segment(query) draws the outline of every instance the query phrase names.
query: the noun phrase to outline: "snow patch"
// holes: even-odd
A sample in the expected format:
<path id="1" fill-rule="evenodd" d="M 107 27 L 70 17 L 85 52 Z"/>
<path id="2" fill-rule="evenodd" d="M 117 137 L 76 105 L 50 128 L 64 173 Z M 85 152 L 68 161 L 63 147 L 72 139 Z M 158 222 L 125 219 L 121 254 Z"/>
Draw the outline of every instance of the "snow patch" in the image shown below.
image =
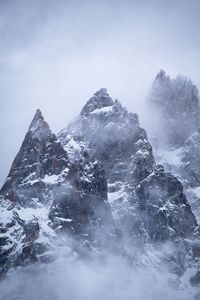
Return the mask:
<path id="1" fill-rule="evenodd" d="M 115 192 L 112 192 L 108 193 L 108 202 L 112 205 L 114 201 L 115 201 L 124 196 L 124 188 L 121 188 L 121 189 Z"/>
<path id="2" fill-rule="evenodd" d="M 98 114 L 112 112 L 113 110 L 113 104 L 112 106 L 108 106 L 100 108 L 98 108 L 91 112 L 90 114 Z"/>
<path id="3" fill-rule="evenodd" d="M 45 175 L 44 179 L 43 177 L 43 182 L 47 183 L 48 184 L 53 184 L 57 183 L 59 179 L 59 175 L 58 175 L 52 174 L 54 175 Z"/>

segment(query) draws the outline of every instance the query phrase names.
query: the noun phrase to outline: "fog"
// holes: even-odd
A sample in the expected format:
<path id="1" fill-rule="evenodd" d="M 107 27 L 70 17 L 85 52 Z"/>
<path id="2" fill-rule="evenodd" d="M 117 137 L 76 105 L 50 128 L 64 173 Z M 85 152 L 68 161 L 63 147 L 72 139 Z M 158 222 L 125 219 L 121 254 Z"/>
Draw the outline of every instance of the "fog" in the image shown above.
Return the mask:
<path id="1" fill-rule="evenodd" d="M 142 115 L 143 105 L 153 80 L 160 67 L 165 69 L 172 77 L 179 73 L 186 74 L 200 87 L 199 76 L 200 63 L 199 58 L 200 45 L 199 38 L 199 12 L 200 4 L 198 0 L 152 1 L 67 1 L 32 1 L 14 0 L 8 1 L 0 0 L 0 108 L 1 142 L 0 153 L 1 161 L 0 182 L 2 183 L 19 148 L 35 110 L 39 107 L 43 112 L 53 131 L 57 132 L 69 122 L 81 109 L 85 102 L 101 87 L 106 87 L 113 98 L 117 98 L 132 111 L 138 112 Z"/>
<path id="2" fill-rule="evenodd" d="M 199 16 L 200 0 L 112 0 L 108 1 L 104 0 L 29 0 L 0 0 L 0 124 L 1 128 L 0 139 L 1 143 L 0 152 L 1 161 L 0 176 L 0 186 L 5 180 L 13 160 L 22 142 L 36 109 L 40 108 L 51 129 L 56 133 L 66 126 L 81 110 L 87 100 L 100 88 L 106 87 L 111 97 L 116 98 L 131 111 L 139 113 L 140 121 L 147 131 L 152 117 L 145 109 L 147 97 L 153 81 L 158 71 L 163 68 L 172 78 L 179 74 L 185 74 L 200 88 L 199 67 L 200 40 L 199 36 L 200 20 Z M 178 278 L 171 273 L 157 268 L 161 264 L 155 250 L 152 254 L 156 262 L 154 269 L 147 257 L 143 258 L 142 253 L 135 264 L 120 255 L 116 256 L 108 254 L 104 259 L 74 259 L 73 255 L 69 257 L 59 257 L 51 263 L 35 264 L 9 271 L 4 279 L 0 281 L 0 300 L 36 300 L 94 300 L 147 300 L 191 300 L 197 291 L 189 285 L 189 278 L 196 273 L 196 269 L 190 270 L 192 274 L 185 274 L 186 278 Z M 138 260 L 144 264 L 137 266 Z"/>
<path id="3" fill-rule="evenodd" d="M 62 300 L 66 299 L 75 300 L 99 300 L 103 299 L 108 300 L 112 299 L 119 300 L 125 299 L 128 300 L 152 300 L 156 299 L 169 300 L 187 300 L 192 299 L 197 290 L 192 292 L 189 288 L 186 292 L 187 285 L 178 285 L 175 281 L 175 276 L 165 274 L 149 268 L 139 269 L 133 268 L 125 259 L 118 257 L 108 257 L 103 263 L 95 261 L 86 262 L 82 261 L 69 261 L 60 259 L 50 264 L 44 265 L 38 265 L 26 267 L 26 269 L 17 271 L 7 276 L 7 278 L 0 283 L 1 295 L 1 300 L 23 300 L 27 299 L 34 300 L 40 299 L 45 300 Z"/>

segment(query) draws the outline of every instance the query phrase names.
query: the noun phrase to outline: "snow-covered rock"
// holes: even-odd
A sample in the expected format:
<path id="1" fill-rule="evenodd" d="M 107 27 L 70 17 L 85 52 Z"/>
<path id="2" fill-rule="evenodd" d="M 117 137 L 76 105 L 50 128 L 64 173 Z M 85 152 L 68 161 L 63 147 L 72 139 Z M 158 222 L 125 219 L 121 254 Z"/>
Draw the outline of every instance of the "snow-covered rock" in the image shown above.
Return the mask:
<path id="1" fill-rule="evenodd" d="M 113 101 L 105 89 L 101 89 L 87 102 L 80 114 L 67 128 L 61 131 L 58 135 L 59 140 L 65 149 L 68 149 L 72 139 L 77 143 L 74 151 L 79 151 L 79 157 L 84 156 L 86 152 L 89 157 L 96 158 L 101 162 L 105 170 L 108 184 L 108 198 L 114 219 L 126 249 L 130 255 L 134 252 L 134 247 L 144 247 L 147 243 L 171 240 L 177 240 L 180 238 L 194 238 L 197 227 L 197 223 L 184 194 L 182 186 L 178 179 L 165 172 L 162 166 L 156 166 L 153 155 L 151 146 L 147 137 L 146 131 L 140 127 L 137 114 L 130 113 L 121 104 L 118 100 Z M 164 78 L 164 74 L 159 75 Z"/>
<path id="2" fill-rule="evenodd" d="M 37 110 L 28 130 L 21 147 L 17 155 L 14 160 L 7 178 L 0 192 L 5 198 L 17 203 L 19 201 L 28 207 L 35 203 L 35 198 L 37 198 L 39 202 L 43 202 L 48 201 L 48 190 L 47 186 L 53 182 L 49 183 L 47 178 L 52 178 L 61 174 L 65 170 L 67 170 L 69 161 L 68 160 L 67 154 L 61 146 L 56 137 L 51 131 L 48 125 L 44 119 L 40 110 Z"/>
<path id="3" fill-rule="evenodd" d="M 163 164 L 167 170 L 171 172 L 180 179 L 184 186 L 184 190 L 193 210 L 199 222 L 200 218 L 200 196 L 197 189 L 200 187 L 200 170 L 199 166 L 200 160 L 200 146 L 199 123 L 200 112 L 199 111 L 199 97 L 197 88 L 191 81 L 184 76 L 179 75 L 174 79 L 170 79 L 164 71 L 160 71 L 156 77 L 152 87 L 148 101 L 150 112 L 153 109 L 152 115 L 154 116 L 156 111 L 156 122 L 152 122 L 150 130 L 149 129 L 150 136 L 153 136 L 152 142 L 157 163 Z"/>
<path id="4" fill-rule="evenodd" d="M 107 199 L 107 184 L 104 170 L 99 162 L 89 160 L 86 153 L 82 161 L 70 163 L 66 152 L 62 147 L 56 137 L 51 131 L 39 110 L 37 110 L 20 149 L 13 163 L 8 176 L 0 192 L 1 196 L 1 207 L 0 226 L 1 230 L 0 241 L 1 260 L 0 265 L 2 272 L 10 267 L 14 267 L 29 262 L 50 260 L 54 258 L 55 254 L 58 250 L 55 244 L 59 244 L 58 237 L 59 233 L 66 231 L 82 238 L 82 243 L 91 240 L 95 232 L 96 241 L 93 237 L 93 242 L 97 245 L 100 241 L 100 236 L 97 240 L 97 228 L 101 234 L 101 242 L 103 239 L 105 245 L 105 235 L 114 230 L 110 208 Z M 104 224 L 107 230 L 103 230 Z"/>
<path id="5" fill-rule="evenodd" d="M 45 262 L 53 260 L 58 255 L 70 256 L 82 255 L 87 257 L 91 254 L 100 257 L 112 254 L 125 257 L 139 267 L 151 266 L 182 275 L 189 265 L 195 267 L 196 261 L 193 260 L 193 243 L 199 244 L 199 231 L 197 221 L 191 210 L 181 184 L 178 179 L 165 171 L 162 165 L 156 165 L 151 146 L 148 140 L 146 131 L 140 127 L 137 114 L 131 113 L 117 100 L 113 100 L 104 88 L 95 93 L 93 97 L 88 100 L 77 118 L 56 136 L 52 132 L 38 109 L 20 149 L 14 161 L 8 176 L 1 190 L 0 243 L 1 258 L 0 265 L 2 272 L 10 268 L 37 261 Z M 167 87 L 169 79 L 161 72 L 159 80 L 165 80 Z M 195 249 L 195 260 L 199 259 L 199 252 Z"/>

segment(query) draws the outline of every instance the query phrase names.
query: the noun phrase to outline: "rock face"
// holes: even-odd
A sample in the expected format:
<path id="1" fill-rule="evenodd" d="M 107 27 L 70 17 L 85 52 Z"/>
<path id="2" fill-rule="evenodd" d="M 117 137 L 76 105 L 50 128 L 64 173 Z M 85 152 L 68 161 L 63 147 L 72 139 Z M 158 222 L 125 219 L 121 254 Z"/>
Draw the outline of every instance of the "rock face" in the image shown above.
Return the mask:
<path id="1" fill-rule="evenodd" d="M 58 175 L 68 167 L 68 159 L 67 154 L 58 142 L 56 136 L 51 131 L 48 124 L 44 120 L 41 111 L 37 110 L 20 149 L 13 163 L 7 178 L 1 190 L 1 194 L 6 198 L 14 202 L 22 202 L 27 205 L 31 204 L 31 200 L 34 200 L 39 197 L 39 201 L 45 201 L 46 187 L 45 179 L 47 181 L 57 175 Z"/>
<path id="2" fill-rule="evenodd" d="M 50 130 L 49 125 L 45 122 L 41 112 L 37 110 L 20 149 L 13 163 L 8 176 L 0 192 L 1 196 L 1 213 L 0 226 L 1 230 L 0 237 L 0 247 L 1 259 L 0 264 L 2 271 L 12 266 L 22 265 L 25 262 L 49 259 L 47 256 L 45 259 L 45 252 L 53 247 L 51 239 L 56 234 L 51 231 L 58 232 L 66 231 L 80 237 L 84 240 L 94 240 L 94 233 L 98 231 L 102 228 L 101 243 L 105 242 L 105 235 L 113 230 L 113 222 L 110 207 L 107 200 L 107 184 L 104 170 L 99 162 L 95 160 L 91 161 L 86 152 L 81 161 L 70 163 L 66 152 L 62 147 L 56 137 Z M 101 242 L 96 239 L 96 244 Z M 102 229 L 105 225 L 107 230 Z"/>
<path id="3" fill-rule="evenodd" d="M 77 118 L 67 128 L 62 130 L 57 137 L 51 132 L 40 111 L 38 110 L 29 128 L 19 152 L 14 161 L 6 181 L 1 190 L 0 248 L 1 258 L 0 264 L 2 272 L 12 267 L 36 261 L 48 261 L 54 258 L 48 253 L 59 253 L 64 246 L 65 256 L 69 251 L 69 244 L 65 245 L 63 238 L 74 240 L 70 244 L 73 253 L 82 254 L 94 253 L 104 255 L 109 251 L 122 255 L 143 265 L 148 256 L 147 247 L 162 247 L 163 242 L 171 242 L 173 246 L 170 254 L 159 252 L 159 258 L 155 259 L 155 264 L 165 258 L 171 259 L 173 273 L 177 268 L 181 274 L 184 270 L 187 262 L 183 258 L 184 264 L 179 264 L 179 247 L 184 258 L 186 251 L 191 253 L 193 240 L 198 239 L 198 225 L 188 203 L 181 184 L 177 178 L 165 172 L 163 166 L 155 164 L 152 149 L 147 137 L 146 131 L 140 127 L 137 114 L 129 113 L 118 100 L 113 100 L 108 94 L 106 89 L 101 89 L 88 101 Z M 141 255 L 141 251 L 146 258 Z"/>
<path id="4" fill-rule="evenodd" d="M 181 151 L 180 155 L 181 161 L 181 166 L 183 175 L 187 180 L 187 185 L 192 187 L 196 187 L 200 186 L 200 172 L 199 168 L 200 162 L 200 131 L 198 128 L 185 142 L 184 146 Z"/>
<path id="5" fill-rule="evenodd" d="M 54 199 L 51 206 L 49 215 L 53 228 L 61 230 L 67 230 L 68 233 L 86 236 L 90 239 L 94 238 L 96 230 L 105 226 L 108 227 L 108 226 L 112 227 L 113 221 L 111 211 L 107 199 L 107 184 L 104 170 L 99 162 L 86 160 L 78 165 L 74 163 L 71 167 L 66 182 L 54 190 Z"/>
<path id="6" fill-rule="evenodd" d="M 114 184 L 117 182 L 126 182 L 129 172 L 128 172 L 131 156 L 141 149 L 148 151 L 152 164 L 153 162 L 152 150 L 150 145 L 147 140 L 147 136 L 145 130 L 140 127 L 138 121 L 138 117 L 136 114 L 130 113 L 121 104 L 118 100 L 112 100 L 105 89 L 101 89 L 88 101 L 81 112 L 79 117 L 65 129 L 60 132 L 58 136 L 61 143 L 68 153 L 74 151 L 79 158 L 84 152 L 88 152 L 89 156 L 93 158 L 94 157 L 101 161 L 104 167 L 109 184 Z M 73 160 L 77 158 L 71 155 L 70 159 Z"/>
<path id="7" fill-rule="evenodd" d="M 58 137 L 61 143 L 67 152 L 71 153 L 70 159 L 73 161 L 87 151 L 91 157 L 96 157 L 102 164 L 105 170 L 108 183 L 108 198 L 114 218 L 124 235 L 130 234 L 135 240 L 145 238 L 155 241 L 161 241 L 172 240 L 181 237 L 191 236 L 197 226 L 196 220 L 185 197 L 181 183 L 173 176 L 164 172 L 163 166 L 156 166 L 155 164 L 151 146 L 148 141 L 146 131 L 140 127 L 137 115 L 128 112 L 121 104 L 118 100 L 112 100 L 105 89 L 101 89 L 87 102 L 77 119 L 66 128 L 59 133 Z M 141 231 L 143 231 L 143 235 L 141 238 Z"/>
<path id="8" fill-rule="evenodd" d="M 155 126 L 157 125 L 157 128 L 153 127 L 153 133 L 157 136 L 159 136 L 159 144 L 162 140 L 162 142 L 171 147 L 179 147 L 183 145 L 185 141 L 190 135 L 199 125 L 199 108 L 198 91 L 196 87 L 190 80 L 183 76 L 178 75 L 175 79 L 171 79 L 166 75 L 165 71 L 161 70 L 156 77 L 151 90 L 149 97 L 149 103 L 155 114 L 155 109 L 157 114 L 157 118 Z"/>
<path id="9" fill-rule="evenodd" d="M 192 214 L 190 206 L 187 201 L 185 194 L 183 192 L 183 186 L 174 176 L 169 173 L 165 173 L 162 167 L 157 167 L 154 172 L 145 178 L 141 183 L 137 191 L 138 196 L 140 200 L 141 209 L 145 211 L 146 218 L 145 221 L 151 240 L 158 241 L 188 237 L 192 235 L 197 227 L 197 223 L 194 215 Z"/>
<path id="10" fill-rule="evenodd" d="M 166 75 L 164 71 L 160 71 L 153 84 L 149 99 L 148 100 L 151 107 L 157 111 L 159 126 L 155 122 L 152 126 L 151 131 L 151 135 L 155 138 L 151 140 L 155 146 L 155 155 L 158 163 L 163 163 L 167 169 L 174 173 L 183 183 L 185 192 L 194 212 L 199 220 L 200 218 L 200 211 L 199 207 L 200 195 L 199 191 L 200 187 L 200 173 L 199 169 L 200 155 L 199 157 L 200 149 L 199 120 L 199 97 L 197 88 L 190 80 L 183 76 L 177 76 L 176 79 L 171 79 Z"/>
<path id="11" fill-rule="evenodd" d="M 131 167 L 135 169 L 134 177 L 132 181 L 137 180 L 137 184 L 148 175 L 152 170 L 154 163 L 154 159 L 152 153 L 152 149 L 148 141 L 145 130 L 140 127 L 138 122 L 138 118 L 136 114 L 130 113 L 121 104 L 118 100 L 113 101 L 105 89 L 101 89 L 87 102 L 77 119 L 66 128 L 59 133 L 58 137 L 65 150 L 72 155 L 68 157 L 73 161 L 87 152 L 90 157 L 98 159 L 102 164 L 106 174 L 108 185 L 108 196 L 114 214 L 121 214 L 120 206 L 122 206 L 121 202 L 124 202 L 128 196 L 126 185 L 129 179 L 131 171 Z"/>
<path id="12" fill-rule="evenodd" d="M 40 226 L 36 217 L 30 215 L 30 210 L 28 215 L 25 219 L 21 219 L 20 215 L 26 212 L 19 206 L 14 208 L 14 204 L 10 201 L 6 200 L 1 197 L 1 207 L 0 230 L 0 276 L 4 274 L 9 268 L 13 267 L 22 266 L 37 261 L 37 246 L 41 245 L 36 243 L 36 239 L 39 241 L 40 230 Z"/>

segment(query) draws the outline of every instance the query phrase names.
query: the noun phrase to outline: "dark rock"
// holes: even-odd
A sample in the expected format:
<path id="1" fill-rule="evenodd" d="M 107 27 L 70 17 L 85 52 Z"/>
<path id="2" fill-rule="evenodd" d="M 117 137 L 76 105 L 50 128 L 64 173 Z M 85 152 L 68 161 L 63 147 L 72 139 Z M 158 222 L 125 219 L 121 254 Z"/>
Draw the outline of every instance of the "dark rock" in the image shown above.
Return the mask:
<path id="1" fill-rule="evenodd" d="M 200 210 L 199 206 L 200 196 L 199 192 L 200 182 L 200 153 L 200 146 L 199 123 L 200 116 L 199 105 L 199 95 L 196 86 L 187 78 L 183 76 L 178 76 L 174 79 L 170 79 L 163 70 L 157 76 L 153 84 L 148 102 L 149 106 L 148 108 L 150 113 L 153 113 L 153 118 L 149 120 L 154 120 L 151 125 L 150 130 L 152 145 L 153 143 L 156 161 L 164 163 L 165 169 L 176 175 L 183 184 L 185 193 L 194 212 L 199 222 L 200 218 Z"/>
<path id="2" fill-rule="evenodd" d="M 58 228 L 62 231 L 66 230 L 77 235 L 87 236 L 91 239 L 95 234 L 97 229 L 104 227 L 113 227 L 113 221 L 110 207 L 107 201 L 107 184 L 104 170 L 101 165 L 96 161 L 92 162 L 88 162 L 80 165 L 73 164 L 71 167 L 66 185 L 54 191 L 54 200 L 50 210 L 49 217 L 52 221 L 52 225 L 55 229 Z"/>
<path id="3" fill-rule="evenodd" d="M 192 286 L 199 286 L 200 282 L 200 271 L 198 270 L 195 275 L 190 278 L 190 282 Z"/>
<path id="4" fill-rule="evenodd" d="M 44 179 L 45 175 L 51 176 L 60 174 L 68 165 L 68 158 L 66 153 L 57 140 L 55 135 L 51 133 L 49 126 L 44 120 L 40 110 L 37 110 L 33 120 L 30 126 L 20 149 L 14 160 L 7 178 L 0 192 L 1 195 L 10 200 L 16 202 L 21 202 L 22 204 L 31 205 L 31 199 L 38 198 L 40 202 L 45 202 L 45 195 L 49 192 L 46 189 L 46 183 L 41 179 Z"/>
<path id="5" fill-rule="evenodd" d="M 148 141 L 146 132 L 139 125 L 137 116 L 129 112 L 121 105 L 119 101 L 114 102 L 104 90 L 100 90 L 88 102 L 78 118 L 59 134 L 59 139 L 66 150 L 71 144 L 71 140 L 75 141 L 75 147 L 79 149 L 81 155 L 85 150 L 92 157 L 97 158 L 102 164 L 105 170 L 108 183 L 108 198 L 112 199 L 111 206 L 113 214 L 117 216 L 116 221 L 124 235 L 131 234 L 133 239 L 143 240 L 163 241 L 181 238 L 189 237 L 194 233 L 197 223 L 184 194 L 182 185 L 175 177 L 165 172 L 162 165 L 155 166 L 155 162 L 152 152 L 152 147 Z M 171 81 L 162 70 L 157 77 L 155 85 L 159 82 L 162 86 L 162 93 L 170 92 L 168 97 L 171 97 Z M 73 161 L 74 157 L 73 155 L 69 158 Z M 124 195 L 120 196 L 119 190 Z M 112 196 L 116 193 L 115 198 Z"/>
<path id="6" fill-rule="evenodd" d="M 145 226 L 152 240 L 157 241 L 163 241 L 171 239 L 184 238 L 189 237 L 191 238 L 194 233 L 197 226 L 197 221 L 191 210 L 191 209 L 183 192 L 183 186 L 173 175 L 166 173 L 161 168 L 161 170 L 154 172 L 147 177 L 139 186 L 137 193 L 141 210 L 144 210 L 145 220 Z"/>
<path id="7" fill-rule="evenodd" d="M 200 184 L 200 167 L 199 169 L 200 163 L 200 134 L 196 130 L 185 142 L 184 146 L 180 154 L 181 160 L 180 172 L 183 179 L 187 180 L 189 186 L 194 187 L 198 187 Z"/>
<path id="8" fill-rule="evenodd" d="M 86 115 L 93 111 L 97 109 L 101 109 L 101 108 L 110 106 L 114 104 L 114 102 L 107 92 L 108 91 L 104 88 L 101 89 L 95 93 L 93 97 L 89 99 L 83 108 L 81 112 L 81 115 Z"/>
<path id="9" fill-rule="evenodd" d="M 55 252 L 51 255 L 49 249 L 53 250 L 53 238 L 57 247 L 64 237 L 74 240 L 70 245 L 73 251 L 85 257 L 91 253 L 99 255 L 105 255 L 108 249 L 115 253 L 126 256 L 133 261 L 140 257 L 141 252 L 147 258 L 146 246 L 156 247 L 163 241 L 173 243 L 172 250 L 167 256 L 160 246 L 159 253 L 166 266 L 170 261 L 173 266 L 173 271 L 180 275 L 186 267 L 186 260 L 183 256 L 189 252 L 192 256 L 191 241 L 199 238 L 197 223 L 185 196 L 182 185 L 178 179 L 165 171 L 162 165 L 155 164 L 152 148 L 148 140 L 146 131 L 140 127 L 137 114 L 129 113 L 118 100 L 114 100 L 110 97 L 105 89 L 101 89 L 87 102 L 77 119 L 59 134 L 59 141 L 51 132 L 40 111 L 38 110 L 29 128 L 19 152 L 14 161 L 6 181 L 1 191 L 1 206 L 3 213 L 10 212 L 2 224 L 0 240 L 1 245 L 0 249 L 1 257 L 0 264 L 1 270 L 6 270 L 12 267 L 38 261 L 48 262 L 55 258 Z M 46 219 L 41 216 L 34 218 L 34 212 L 27 222 L 20 215 L 20 209 L 31 208 L 33 210 L 44 209 Z M 165 93 L 171 83 L 170 79 L 161 71 L 156 80 L 163 84 L 162 92 Z M 183 138 L 175 133 L 178 143 Z M 47 229 L 48 234 L 42 227 L 44 222 Z M 9 240 L 11 231 L 14 238 Z M 193 105 L 189 106 L 190 115 Z M 195 258 L 197 251 L 192 251 Z"/>

